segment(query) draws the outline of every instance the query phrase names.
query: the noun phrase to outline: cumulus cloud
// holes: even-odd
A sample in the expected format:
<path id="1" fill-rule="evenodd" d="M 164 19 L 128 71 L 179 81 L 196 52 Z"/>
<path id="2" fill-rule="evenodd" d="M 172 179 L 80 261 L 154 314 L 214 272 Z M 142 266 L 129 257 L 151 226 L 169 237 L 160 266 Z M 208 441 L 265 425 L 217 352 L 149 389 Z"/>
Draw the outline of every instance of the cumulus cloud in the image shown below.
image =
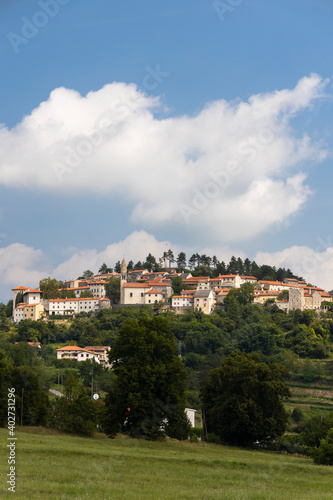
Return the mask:
<path id="1" fill-rule="evenodd" d="M 188 258 L 197 250 L 184 246 L 180 247 L 168 241 L 159 241 L 152 235 L 141 229 L 141 231 L 135 231 L 123 240 L 109 245 L 103 250 L 91 249 L 72 249 L 70 256 L 62 262 L 55 266 L 49 261 L 40 249 L 35 249 L 24 244 L 16 243 L 0 249 L 0 301 L 8 301 L 11 295 L 11 288 L 20 285 L 28 287 L 38 287 L 39 280 L 48 276 L 57 278 L 59 280 L 67 280 L 75 278 L 82 274 L 84 270 L 89 269 L 96 273 L 104 262 L 109 266 L 113 267 L 117 261 L 125 257 L 126 261 L 144 261 L 148 254 L 152 253 L 158 260 L 166 250 L 172 249 L 176 258 L 180 251 L 185 251 Z M 211 248 L 206 247 L 199 250 L 199 254 L 217 255 L 220 260 L 229 260 L 232 254 L 231 250 L 226 248 Z"/>
<path id="2" fill-rule="evenodd" d="M 11 293 L 11 288 L 20 285 L 28 287 L 38 287 L 39 280 L 48 276 L 63 280 L 67 280 L 75 278 L 82 274 L 84 270 L 89 269 L 96 273 L 101 265 L 105 262 L 108 266 L 112 266 L 124 257 L 128 260 L 144 260 L 150 252 L 158 258 L 162 256 L 164 252 L 170 248 L 175 252 L 181 251 L 172 243 L 165 241 L 159 241 L 152 235 L 144 231 L 135 231 L 122 241 L 108 245 L 104 250 L 100 251 L 93 249 L 75 249 L 69 258 L 55 267 L 47 259 L 42 250 L 31 247 L 20 243 L 16 243 L 0 249 L 0 300 L 9 300 Z"/>
<path id="3" fill-rule="evenodd" d="M 296 275 L 301 276 L 308 282 L 314 285 L 319 286 L 329 291 L 333 289 L 333 243 L 329 237 L 326 241 L 318 237 L 315 249 L 305 246 L 293 246 L 278 252 L 258 252 L 254 260 L 259 264 L 265 264 L 280 267 L 290 268 Z"/>
<path id="4" fill-rule="evenodd" d="M 255 236 L 275 224 L 283 223 L 303 207 L 311 192 L 302 169 L 307 161 L 321 162 L 327 154 L 322 145 L 315 142 L 304 131 L 298 136 L 291 126 L 291 120 L 300 112 L 311 107 L 316 100 L 322 97 L 327 83 L 316 74 L 300 80 L 295 88 L 253 96 L 247 101 L 229 102 L 222 100 L 209 103 L 201 112 L 194 116 L 159 117 L 163 111 L 160 99 L 143 94 L 134 84 L 113 83 L 83 97 L 76 91 L 63 88 L 54 89 L 50 97 L 14 128 L 10 130 L 3 126 L 0 130 L 0 184 L 46 190 L 56 193 L 108 196 L 119 198 L 132 207 L 131 221 L 148 229 L 172 225 L 177 228 L 219 240 L 231 242 Z"/>
<path id="5" fill-rule="evenodd" d="M 72 254 L 57 266 L 52 265 L 41 250 L 20 243 L 16 243 L 0 249 L 0 301 L 8 301 L 11 296 L 11 288 L 20 285 L 28 287 L 38 287 L 39 280 L 48 276 L 63 280 L 73 279 L 81 275 L 84 270 L 89 269 L 96 273 L 104 262 L 111 267 L 124 256 L 126 260 L 143 261 L 150 252 L 157 258 L 161 257 L 166 250 L 172 249 L 176 257 L 180 251 L 185 251 L 188 259 L 194 253 L 204 254 L 212 256 L 215 254 L 219 260 L 228 262 L 232 255 L 239 256 L 244 259 L 248 256 L 235 248 L 206 246 L 201 248 L 180 247 L 168 241 L 158 241 L 153 235 L 141 230 L 132 233 L 122 241 L 110 244 L 103 250 L 99 251 L 95 249 L 72 249 Z M 289 268 L 298 275 L 303 277 L 309 282 L 329 290 L 333 289 L 333 243 L 328 237 L 326 241 L 319 238 L 314 249 L 304 246 L 294 246 L 275 253 L 263 252 L 258 252 L 254 260 L 259 264 L 267 264 L 272 266 Z"/>

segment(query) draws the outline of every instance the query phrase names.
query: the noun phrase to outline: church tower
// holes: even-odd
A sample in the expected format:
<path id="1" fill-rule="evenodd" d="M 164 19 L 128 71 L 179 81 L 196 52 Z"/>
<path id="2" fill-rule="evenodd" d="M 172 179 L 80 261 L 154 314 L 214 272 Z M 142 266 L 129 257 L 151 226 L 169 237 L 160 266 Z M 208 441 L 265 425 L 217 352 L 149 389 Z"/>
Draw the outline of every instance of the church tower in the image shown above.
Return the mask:
<path id="1" fill-rule="evenodd" d="M 120 303 L 123 304 L 125 303 L 125 297 L 124 288 L 124 284 L 127 283 L 127 265 L 125 259 L 126 258 L 123 258 L 121 266 L 121 270 L 120 289 Z"/>

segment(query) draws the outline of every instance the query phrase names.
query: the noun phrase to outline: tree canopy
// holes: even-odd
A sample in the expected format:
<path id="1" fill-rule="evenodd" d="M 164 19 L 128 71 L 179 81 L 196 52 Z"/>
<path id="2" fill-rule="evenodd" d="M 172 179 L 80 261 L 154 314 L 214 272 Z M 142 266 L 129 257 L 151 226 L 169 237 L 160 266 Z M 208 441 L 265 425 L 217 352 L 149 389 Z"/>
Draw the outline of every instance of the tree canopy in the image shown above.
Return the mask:
<path id="1" fill-rule="evenodd" d="M 282 398 L 290 396 L 290 391 L 283 381 L 287 370 L 280 365 L 274 364 L 268 365 L 261 361 L 257 354 L 249 354 L 237 352 L 228 356 L 220 367 L 211 371 L 208 381 L 202 389 L 201 394 L 206 420 L 207 430 L 218 435 L 223 442 L 240 445 L 250 445 L 257 441 L 272 439 L 283 434 L 285 430 L 288 417 L 282 403 Z"/>
<path id="2" fill-rule="evenodd" d="M 110 354 L 110 361 L 114 363 L 113 368 L 117 378 L 106 399 L 105 430 L 110 437 L 114 437 L 119 430 L 133 437 L 139 437 L 155 439 L 165 432 L 172 437 L 181 437 L 182 430 L 187 437 L 188 423 L 184 416 L 186 383 L 186 372 L 181 360 L 177 356 L 177 347 L 174 335 L 170 331 L 170 327 L 166 319 L 160 317 L 144 318 L 126 320 L 120 330 L 119 335 Z"/>

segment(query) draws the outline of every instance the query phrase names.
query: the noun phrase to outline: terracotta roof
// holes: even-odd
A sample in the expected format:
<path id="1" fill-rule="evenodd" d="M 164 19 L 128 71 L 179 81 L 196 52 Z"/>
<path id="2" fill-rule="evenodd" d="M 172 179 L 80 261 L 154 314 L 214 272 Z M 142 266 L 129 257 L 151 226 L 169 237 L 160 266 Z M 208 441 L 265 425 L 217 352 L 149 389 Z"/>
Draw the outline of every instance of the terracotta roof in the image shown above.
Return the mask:
<path id="1" fill-rule="evenodd" d="M 149 290 L 146 292 L 144 293 L 149 294 L 153 294 L 151 293 L 157 294 L 161 294 L 161 292 L 156 291 L 158 290 L 152 289 L 150 290 Z"/>
<path id="2" fill-rule="evenodd" d="M 74 346 L 68 345 L 70 346 L 66 346 L 61 348 L 55 349 L 58 351 L 84 351 L 85 349 L 78 346 Z"/>
<path id="3" fill-rule="evenodd" d="M 234 275 L 228 274 L 230 275 L 219 275 L 219 278 L 234 278 L 239 275 Z"/>
<path id="4" fill-rule="evenodd" d="M 156 286 L 171 287 L 172 285 L 168 283 L 162 281 L 156 280 L 149 280 L 143 285 L 147 286 L 148 285 L 153 287 Z"/>
<path id="5" fill-rule="evenodd" d="M 193 295 L 175 295 L 171 298 L 182 298 L 186 299 L 190 297 L 193 297 Z"/>
<path id="6" fill-rule="evenodd" d="M 28 288 L 22 286 L 18 286 L 12 289 L 13 291 L 16 290 L 27 290 Z"/>
<path id="7" fill-rule="evenodd" d="M 257 278 L 253 276 L 241 276 L 242 279 L 252 279 L 257 280 Z"/>
<path id="8" fill-rule="evenodd" d="M 25 290 L 27 291 L 23 293 L 25 294 L 28 293 L 42 293 L 42 291 L 34 289 L 29 288 L 30 289 Z"/>

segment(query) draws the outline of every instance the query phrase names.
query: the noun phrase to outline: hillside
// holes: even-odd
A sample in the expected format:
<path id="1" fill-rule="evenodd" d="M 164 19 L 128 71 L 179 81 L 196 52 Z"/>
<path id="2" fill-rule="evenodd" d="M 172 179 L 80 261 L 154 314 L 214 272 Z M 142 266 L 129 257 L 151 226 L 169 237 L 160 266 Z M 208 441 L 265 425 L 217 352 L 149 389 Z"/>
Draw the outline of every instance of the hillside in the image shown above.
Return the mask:
<path id="1" fill-rule="evenodd" d="M 98 439 L 83 438 L 42 431 L 35 428 L 26 428 L 17 432 L 19 452 L 18 474 L 16 495 L 21 499 L 47 499 L 51 500 L 87 498 L 104 500 L 108 499 L 147 500 L 234 499 L 273 500 L 291 498 L 322 500 L 332 498 L 333 468 L 313 466 L 311 460 L 304 458 L 197 443 L 171 441 L 163 442 L 151 442 L 129 439 L 122 436 L 115 440 L 108 439 L 103 435 L 97 435 Z M 2 478 L 7 472 L 7 465 L 2 460 L 0 468 Z M 1 498 L 10 498 L 10 493 L 6 493 L 2 482 Z M 0 435 L 3 441 L 7 438 L 5 430 L 0 429 Z"/>

